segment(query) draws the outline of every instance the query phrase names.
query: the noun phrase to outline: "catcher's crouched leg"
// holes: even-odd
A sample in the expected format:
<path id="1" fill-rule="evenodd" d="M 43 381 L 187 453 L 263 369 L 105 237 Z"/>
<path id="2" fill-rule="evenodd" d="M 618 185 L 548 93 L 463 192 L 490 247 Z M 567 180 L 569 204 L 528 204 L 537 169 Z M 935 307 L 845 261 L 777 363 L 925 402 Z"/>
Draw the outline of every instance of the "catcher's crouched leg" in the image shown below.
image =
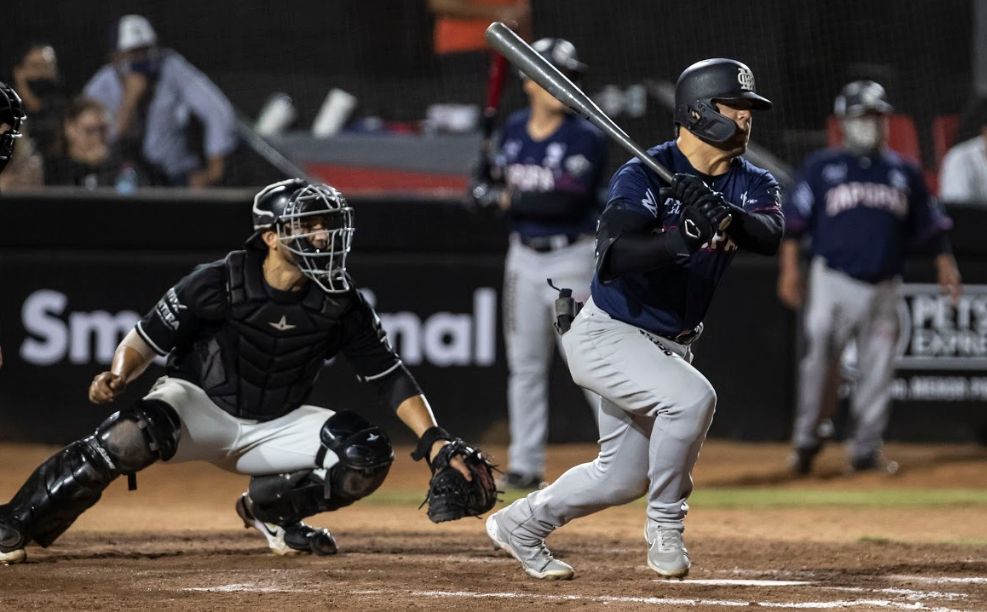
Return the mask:
<path id="1" fill-rule="evenodd" d="M 322 447 L 316 459 L 316 465 L 324 465 L 329 451 L 339 459 L 328 469 L 303 470 L 289 473 L 257 476 L 251 478 L 248 494 L 242 498 L 238 510 L 247 524 L 253 518 L 283 531 L 284 544 L 293 550 L 323 554 L 335 553 L 335 543 L 327 530 L 316 530 L 302 523 L 301 519 L 323 512 L 345 507 L 374 492 L 384 481 L 394 458 L 393 451 L 388 438 L 383 431 L 352 411 L 341 411 L 328 418 L 321 431 Z M 268 529 L 266 535 L 273 551 L 278 552 L 280 534 L 271 535 L 272 529 Z"/>
<path id="2" fill-rule="evenodd" d="M 7 505 L 0 506 L 0 532 L 4 532 L 0 550 L 7 551 L 23 547 L 32 540 L 43 547 L 49 546 L 86 510 L 100 499 L 102 491 L 119 475 L 132 474 L 150 465 L 159 459 L 166 460 L 175 455 L 180 434 L 180 419 L 172 407 L 162 402 L 141 400 L 134 405 L 111 415 L 103 421 L 92 435 L 69 445 L 40 465 Z"/>

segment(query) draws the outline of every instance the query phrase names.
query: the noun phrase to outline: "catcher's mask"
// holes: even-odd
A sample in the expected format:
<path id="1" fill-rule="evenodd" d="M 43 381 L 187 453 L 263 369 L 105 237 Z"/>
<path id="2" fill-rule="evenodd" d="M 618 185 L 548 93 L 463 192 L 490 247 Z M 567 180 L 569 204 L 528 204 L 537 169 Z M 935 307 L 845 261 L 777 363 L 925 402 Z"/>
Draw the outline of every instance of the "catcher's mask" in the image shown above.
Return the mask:
<path id="1" fill-rule="evenodd" d="M 290 179 L 267 186 L 255 196 L 253 210 L 255 234 L 247 241 L 249 246 L 263 246 L 261 235 L 264 231 L 275 230 L 279 241 L 303 274 L 329 293 L 342 293 L 350 290 L 352 284 L 346 273 L 346 258 L 350 250 L 354 230 L 352 209 L 339 191 L 327 184 L 313 184 L 301 179 Z"/>

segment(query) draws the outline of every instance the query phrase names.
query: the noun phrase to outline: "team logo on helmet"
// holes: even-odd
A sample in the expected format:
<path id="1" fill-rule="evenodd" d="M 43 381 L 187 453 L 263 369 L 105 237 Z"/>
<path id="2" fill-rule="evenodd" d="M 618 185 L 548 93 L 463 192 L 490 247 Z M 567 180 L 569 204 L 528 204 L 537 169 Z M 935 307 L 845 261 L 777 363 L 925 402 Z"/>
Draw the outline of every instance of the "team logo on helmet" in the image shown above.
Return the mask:
<path id="1" fill-rule="evenodd" d="M 745 66 L 738 67 L 738 74 L 737 79 L 743 90 L 753 90 L 755 86 L 754 76 L 751 70 Z"/>

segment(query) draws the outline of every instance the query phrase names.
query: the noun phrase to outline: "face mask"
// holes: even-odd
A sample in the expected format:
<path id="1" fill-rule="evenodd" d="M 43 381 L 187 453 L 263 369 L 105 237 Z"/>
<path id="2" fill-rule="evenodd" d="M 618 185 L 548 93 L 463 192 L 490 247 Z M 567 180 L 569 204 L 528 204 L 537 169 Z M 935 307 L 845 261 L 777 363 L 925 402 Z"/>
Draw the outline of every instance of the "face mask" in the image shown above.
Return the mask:
<path id="1" fill-rule="evenodd" d="M 860 151 L 872 151 L 883 145 L 882 118 L 871 116 L 862 116 L 864 117 L 848 118 L 843 120 L 842 125 L 844 136 L 844 143 L 847 148 Z"/>

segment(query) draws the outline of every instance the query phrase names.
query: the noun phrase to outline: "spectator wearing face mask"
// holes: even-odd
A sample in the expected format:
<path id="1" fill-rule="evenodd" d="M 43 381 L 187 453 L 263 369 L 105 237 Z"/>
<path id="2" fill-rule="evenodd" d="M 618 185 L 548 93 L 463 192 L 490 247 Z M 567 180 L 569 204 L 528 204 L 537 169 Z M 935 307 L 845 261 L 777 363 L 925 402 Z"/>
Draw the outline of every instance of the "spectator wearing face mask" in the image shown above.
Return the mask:
<path id="1" fill-rule="evenodd" d="M 22 49 L 12 69 L 14 86 L 20 95 L 26 112 L 30 117 L 30 122 L 25 124 L 25 130 L 31 138 L 40 153 L 44 155 L 53 144 L 60 129 L 60 123 L 66 101 L 63 91 L 55 50 L 51 45 L 45 42 L 33 42 Z"/>
<path id="2" fill-rule="evenodd" d="M 198 187 L 220 185 L 226 172 L 226 160 L 236 147 L 235 116 L 231 103 L 211 80 L 174 50 L 158 46 L 157 34 L 147 19 L 139 15 L 125 15 L 117 21 L 111 33 L 111 62 L 100 69 L 84 88 L 85 95 L 102 103 L 111 114 L 110 141 L 118 147 L 124 160 L 135 164 L 151 184 Z M 202 124 L 204 159 L 189 146 L 190 129 L 193 116 Z"/>
<path id="3" fill-rule="evenodd" d="M 50 155 L 45 160 L 45 184 L 77 186 L 89 189 L 114 185 L 118 165 L 112 159 L 108 139 L 109 126 L 105 107 L 97 101 L 79 97 L 68 105 L 62 123 L 62 130 Z"/>

